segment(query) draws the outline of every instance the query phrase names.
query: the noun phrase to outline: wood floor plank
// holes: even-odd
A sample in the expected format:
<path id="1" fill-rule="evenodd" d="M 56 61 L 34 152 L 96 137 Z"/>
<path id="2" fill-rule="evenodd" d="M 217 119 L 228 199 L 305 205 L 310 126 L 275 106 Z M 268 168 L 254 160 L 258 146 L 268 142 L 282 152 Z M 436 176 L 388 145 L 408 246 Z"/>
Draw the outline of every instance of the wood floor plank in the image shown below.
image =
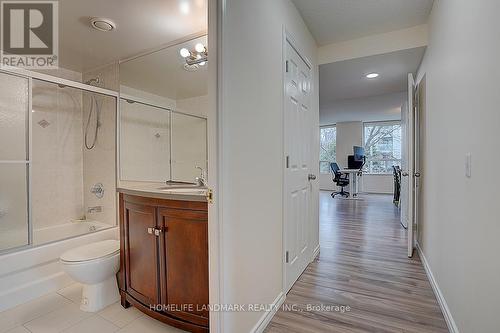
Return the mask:
<path id="1" fill-rule="evenodd" d="M 382 195 L 364 195 L 363 201 L 354 201 L 331 198 L 328 192 L 320 192 L 320 238 L 321 252 L 314 262 L 310 264 L 290 291 L 285 302 L 290 308 L 281 308 L 266 329 L 265 333 L 316 333 L 321 332 L 344 333 L 365 333 L 369 332 L 394 333 L 421 333 L 448 332 L 445 321 L 417 253 L 412 259 L 406 256 L 406 233 L 399 223 L 399 213 L 390 196 Z M 350 307 L 350 311 L 343 312 L 320 308 L 321 305 L 326 306 L 333 305 Z"/>

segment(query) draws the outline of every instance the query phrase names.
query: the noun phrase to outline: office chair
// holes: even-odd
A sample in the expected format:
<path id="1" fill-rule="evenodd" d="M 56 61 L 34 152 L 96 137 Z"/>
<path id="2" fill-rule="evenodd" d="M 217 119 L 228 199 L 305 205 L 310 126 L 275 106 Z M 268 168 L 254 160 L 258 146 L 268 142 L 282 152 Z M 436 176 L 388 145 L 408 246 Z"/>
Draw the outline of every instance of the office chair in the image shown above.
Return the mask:
<path id="1" fill-rule="evenodd" d="M 336 195 L 337 195 L 346 196 L 344 197 L 349 197 L 349 192 L 345 191 L 344 192 L 344 187 L 348 185 L 349 185 L 349 180 L 347 175 L 340 172 L 340 168 L 337 163 L 330 163 L 330 166 L 332 174 L 332 179 L 335 184 L 336 182 L 336 185 L 341 187 L 341 191 L 332 192 L 331 195 L 333 199 Z"/>
<path id="2" fill-rule="evenodd" d="M 395 207 L 399 207 L 400 200 L 401 186 L 401 168 L 398 166 L 393 166 L 394 186 L 394 194 L 393 203 L 397 206 Z"/>

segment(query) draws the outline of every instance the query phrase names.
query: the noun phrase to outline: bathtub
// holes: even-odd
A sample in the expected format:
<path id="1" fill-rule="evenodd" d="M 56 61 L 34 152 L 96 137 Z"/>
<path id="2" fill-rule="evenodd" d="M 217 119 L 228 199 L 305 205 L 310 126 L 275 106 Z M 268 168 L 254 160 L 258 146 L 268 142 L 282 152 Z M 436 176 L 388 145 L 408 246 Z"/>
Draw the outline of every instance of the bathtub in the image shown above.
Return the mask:
<path id="1" fill-rule="evenodd" d="M 0 312 L 48 293 L 58 290 L 74 282 L 63 270 L 58 258 L 62 253 L 70 249 L 93 242 L 109 239 L 119 239 L 118 227 L 94 221 L 76 221 L 59 225 L 33 230 L 34 246 L 26 249 L 0 255 Z"/>
<path id="2" fill-rule="evenodd" d="M 76 220 L 69 223 L 62 224 L 33 230 L 33 243 L 35 246 L 38 245 L 66 239 L 72 237 L 83 235 L 94 232 L 102 230 L 110 227 L 110 225 L 99 222 L 87 220 Z"/>

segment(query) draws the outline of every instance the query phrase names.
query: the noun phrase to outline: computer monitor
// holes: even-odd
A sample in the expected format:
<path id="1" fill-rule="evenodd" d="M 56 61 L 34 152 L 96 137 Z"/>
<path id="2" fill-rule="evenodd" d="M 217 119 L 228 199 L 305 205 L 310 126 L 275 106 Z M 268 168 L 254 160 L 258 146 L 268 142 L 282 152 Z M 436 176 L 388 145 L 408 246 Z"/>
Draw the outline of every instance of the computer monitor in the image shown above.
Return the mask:
<path id="1" fill-rule="evenodd" d="M 363 167 L 364 163 L 363 161 L 356 161 L 354 155 L 348 155 L 348 169 L 360 169 Z"/>
<path id="2" fill-rule="evenodd" d="M 363 162 L 365 157 L 365 151 L 363 147 L 357 146 L 353 146 L 354 158 L 355 161 L 359 162 Z"/>

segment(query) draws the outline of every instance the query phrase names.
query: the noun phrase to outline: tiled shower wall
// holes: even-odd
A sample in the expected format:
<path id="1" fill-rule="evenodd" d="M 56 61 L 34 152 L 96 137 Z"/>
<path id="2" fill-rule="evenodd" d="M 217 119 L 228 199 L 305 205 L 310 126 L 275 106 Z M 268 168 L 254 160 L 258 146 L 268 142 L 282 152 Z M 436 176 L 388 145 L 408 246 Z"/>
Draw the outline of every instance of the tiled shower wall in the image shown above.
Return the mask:
<path id="1" fill-rule="evenodd" d="M 33 84 L 32 133 L 32 201 L 33 223 L 35 231 L 38 229 L 66 223 L 84 217 L 83 200 L 83 167 L 82 144 L 82 92 L 76 89 L 66 88 L 61 89 L 55 84 L 42 82 L 34 80 Z M 78 81 L 82 78 L 80 73 L 65 71 L 64 75 Z"/>
<path id="2" fill-rule="evenodd" d="M 116 225 L 117 207 L 116 180 L 116 108 L 115 98 L 97 95 L 98 102 L 101 106 L 101 116 L 100 120 L 101 124 L 95 148 L 91 150 L 87 150 L 83 145 L 83 194 L 86 210 L 90 207 L 101 206 L 103 212 L 91 213 L 85 213 L 88 219 L 97 221 L 112 225 Z M 119 87 L 118 76 L 118 64 L 112 64 L 83 74 L 83 82 L 99 76 L 101 83 L 97 86 L 113 90 L 118 91 Z M 90 108 L 90 94 L 87 94 L 83 100 L 83 126 L 85 126 Z M 98 183 L 104 184 L 104 197 L 100 199 L 90 192 L 91 188 Z M 90 130 L 89 139 L 92 139 L 92 132 Z"/>

